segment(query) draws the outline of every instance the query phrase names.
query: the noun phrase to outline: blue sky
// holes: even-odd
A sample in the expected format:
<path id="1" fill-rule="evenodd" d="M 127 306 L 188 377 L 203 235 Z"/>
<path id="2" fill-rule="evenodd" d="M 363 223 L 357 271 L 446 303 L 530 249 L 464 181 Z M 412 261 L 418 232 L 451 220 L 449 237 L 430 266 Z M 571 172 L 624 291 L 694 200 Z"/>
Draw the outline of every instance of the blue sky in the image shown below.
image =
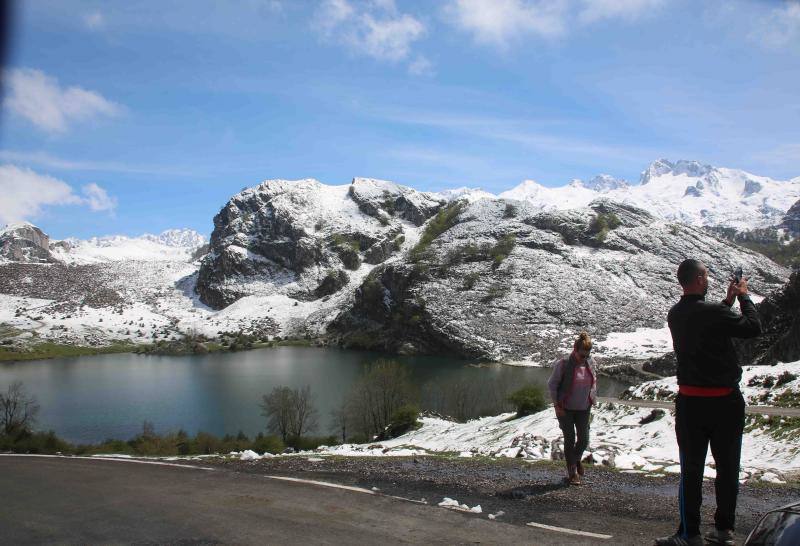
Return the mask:
<path id="1" fill-rule="evenodd" d="M 529 178 L 551 187 L 604 172 L 636 182 L 641 171 L 655 158 L 692 159 L 782 179 L 800 176 L 800 1 L 750 0 L 452 0 L 408 2 L 400 0 L 262 0 L 182 2 L 31 0 L 17 4 L 10 53 L 3 76 L 4 99 L 0 129 L 0 223 L 32 220 L 54 238 L 153 232 L 185 226 L 209 235 L 213 216 L 235 192 L 269 178 L 316 178 L 328 184 L 346 184 L 355 176 L 383 178 L 424 190 L 469 186 L 500 193 Z"/>

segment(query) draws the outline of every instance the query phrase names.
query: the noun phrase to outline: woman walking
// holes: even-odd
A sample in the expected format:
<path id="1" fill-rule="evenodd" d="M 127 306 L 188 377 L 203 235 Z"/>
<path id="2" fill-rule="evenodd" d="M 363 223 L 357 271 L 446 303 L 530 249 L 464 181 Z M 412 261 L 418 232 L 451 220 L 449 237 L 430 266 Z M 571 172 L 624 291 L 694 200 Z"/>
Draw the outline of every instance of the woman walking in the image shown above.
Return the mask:
<path id="1" fill-rule="evenodd" d="M 589 430 L 590 410 L 596 399 L 596 373 L 594 359 L 590 357 L 592 342 L 587 332 L 581 332 L 575 341 L 572 353 L 567 357 L 556 360 L 553 364 L 553 371 L 548 383 L 549 391 L 564 438 L 564 452 L 567 469 L 567 482 L 571 485 L 580 485 L 584 470 L 581 459 L 589 441 Z"/>

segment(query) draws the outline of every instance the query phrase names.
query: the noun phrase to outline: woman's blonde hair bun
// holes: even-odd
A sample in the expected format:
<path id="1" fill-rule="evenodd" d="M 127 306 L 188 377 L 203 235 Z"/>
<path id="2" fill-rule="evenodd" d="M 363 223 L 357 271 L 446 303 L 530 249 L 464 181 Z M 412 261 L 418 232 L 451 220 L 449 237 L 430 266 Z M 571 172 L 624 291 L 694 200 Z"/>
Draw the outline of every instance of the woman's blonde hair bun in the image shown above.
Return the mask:
<path id="1" fill-rule="evenodd" d="M 574 348 L 577 350 L 581 349 L 585 351 L 590 351 L 592 348 L 592 340 L 587 332 L 583 331 L 578 336 L 574 344 Z"/>

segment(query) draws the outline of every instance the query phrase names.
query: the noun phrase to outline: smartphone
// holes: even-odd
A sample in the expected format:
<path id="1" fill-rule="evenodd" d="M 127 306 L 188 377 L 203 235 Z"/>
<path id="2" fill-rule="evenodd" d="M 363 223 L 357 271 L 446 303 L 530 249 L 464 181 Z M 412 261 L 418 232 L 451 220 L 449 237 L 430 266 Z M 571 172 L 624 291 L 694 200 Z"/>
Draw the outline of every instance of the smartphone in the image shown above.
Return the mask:
<path id="1" fill-rule="evenodd" d="M 743 274 L 743 272 L 742 267 L 737 267 L 734 272 L 733 275 L 734 279 L 737 284 L 741 281 Z"/>

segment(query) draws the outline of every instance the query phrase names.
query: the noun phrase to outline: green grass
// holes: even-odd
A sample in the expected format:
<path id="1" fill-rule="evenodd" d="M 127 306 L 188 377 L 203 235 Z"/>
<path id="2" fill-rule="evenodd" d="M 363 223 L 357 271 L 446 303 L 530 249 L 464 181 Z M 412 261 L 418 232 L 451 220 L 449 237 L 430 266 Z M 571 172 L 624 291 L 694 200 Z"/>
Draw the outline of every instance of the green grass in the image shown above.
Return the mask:
<path id="1" fill-rule="evenodd" d="M 69 357 L 132 352 L 139 346 L 131 343 L 118 343 L 106 346 L 98 347 L 94 347 L 75 345 L 70 345 L 47 342 L 41 342 L 22 350 L 6 347 L 0 347 L 0 361 L 22 361 L 48 359 Z"/>
<path id="2" fill-rule="evenodd" d="M 800 417 L 773 416 L 761 415 L 747 415 L 745 423 L 745 431 L 765 430 L 768 434 L 777 440 L 786 440 L 795 441 L 800 439 Z"/>
<path id="3" fill-rule="evenodd" d="M 4 323 L 0 323 L 0 339 L 4 339 L 14 337 L 24 332 L 19 330 L 8 324 Z"/>

